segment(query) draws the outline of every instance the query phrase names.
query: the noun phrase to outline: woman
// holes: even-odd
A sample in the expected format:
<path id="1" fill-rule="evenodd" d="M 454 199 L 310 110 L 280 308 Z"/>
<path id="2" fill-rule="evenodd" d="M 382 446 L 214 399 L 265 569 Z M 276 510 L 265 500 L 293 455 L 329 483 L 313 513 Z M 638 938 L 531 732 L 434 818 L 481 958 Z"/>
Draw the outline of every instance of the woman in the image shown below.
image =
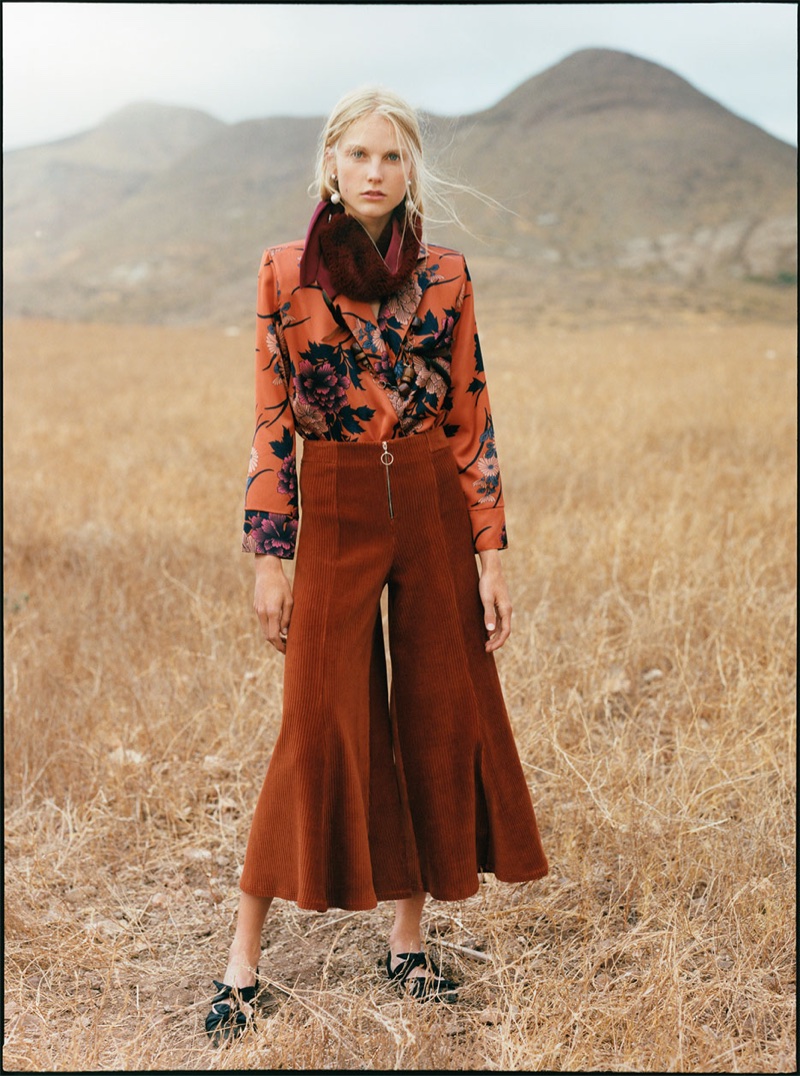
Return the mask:
<path id="1" fill-rule="evenodd" d="M 515 883 L 544 876 L 547 865 L 502 697 L 493 656 L 509 637 L 511 608 L 499 558 L 506 541 L 502 491 L 469 275 L 461 254 L 422 242 L 423 207 L 435 186 L 424 165 L 418 119 L 406 103 L 386 90 L 370 89 L 350 93 L 335 106 L 323 134 L 316 178 L 321 199 L 304 241 L 267 250 L 259 274 L 256 359 L 256 424 L 245 503 L 244 549 L 255 554 L 255 611 L 266 639 L 285 656 L 283 721 L 256 809 L 245 857 L 236 930 L 226 970 L 205 1025 L 212 1036 L 239 1032 L 252 1014 L 263 925 L 273 897 L 282 897 L 308 909 L 368 909 L 385 900 L 397 901 L 386 964 L 387 975 L 419 999 L 453 998 L 453 987 L 421 949 L 420 920 L 427 892 L 438 900 L 459 901 L 477 892 L 479 871 Z M 284 574 L 283 560 L 293 557 L 299 517 L 295 461 L 296 433 L 304 438 L 301 478 L 303 521 L 293 588 Z M 392 684 L 388 691 L 380 605 L 387 586 Z"/>

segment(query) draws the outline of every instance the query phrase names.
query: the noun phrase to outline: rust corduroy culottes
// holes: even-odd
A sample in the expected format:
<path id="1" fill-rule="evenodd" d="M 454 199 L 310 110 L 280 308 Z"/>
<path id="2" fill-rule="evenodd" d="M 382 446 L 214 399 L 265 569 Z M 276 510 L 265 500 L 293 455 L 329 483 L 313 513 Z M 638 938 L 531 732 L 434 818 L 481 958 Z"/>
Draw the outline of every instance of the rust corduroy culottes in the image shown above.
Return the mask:
<path id="1" fill-rule="evenodd" d="M 548 868 L 492 656 L 484 651 L 485 632 L 469 518 L 454 459 L 442 429 L 433 432 L 387 442 L 391 463 L 380 443 L 305 442 L 300 483 L 303 516 L 294 581 L 294 604 L 285 660 L 283 720 L 254 815 L 240 885 L 249 894 L 289 899 L 308 909 L 365 909 L 424 890 L 439 900 L 461 900 L 477 892 L 479 871 L 493 872 L 501 881 L 520 882 L 544 876 Z M 392 686 L 389 697 L 379 602 L 387 585 Z"/>

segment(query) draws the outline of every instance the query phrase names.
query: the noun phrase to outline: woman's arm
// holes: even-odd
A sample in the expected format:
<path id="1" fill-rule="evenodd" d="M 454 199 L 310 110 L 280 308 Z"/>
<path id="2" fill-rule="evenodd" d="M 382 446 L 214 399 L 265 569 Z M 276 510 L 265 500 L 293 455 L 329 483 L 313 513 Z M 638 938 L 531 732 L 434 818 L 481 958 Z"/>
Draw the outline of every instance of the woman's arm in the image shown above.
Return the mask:
<path id="1" fill-rule="evenodd" d="M 298 526 L 298 499 L 296 465 L 296 434 L 287 381 L 290 367 L 289 357 L 282 334 L 279 289 L 271 253 L 266 251 L 259 274 L 255 363 L 255 430 L 251 450 L 245 496 L 245 513 L 242 548 L 246 552 L 288 559 L 293 558 Z"/>
<path id="2" fill-rule="evenodd" d="M 474 546 L 481 563 L 479 590 L 487 636 L 485 650 L 490 653 L 502 647 L 510 635 L 512 607 L 502 568 L 500 552 L 507 544 L 503 498 L 491 410 L 475 317 L 472 289 L 468 271 L 464 263 L 464 284 L 458 308 L 459 317 L 454 330 L 451 369 L 450 406 L 448 420 L 451 447 L 459 468 L 461 484 L 470 514 Z"/>
<path id="3" fill-rule="evenodd" d="M 446 403 L 448 413 L 445 427 L 458 468 L 462 488 L 470 515 L 475 552 L 505 548 L 507 544 L 502 486 L 490 401 L 475 318 L 472 288 L 467 266 L 463 262 L 463 284 L 457 307 L 458 316 L 453 333 L 451 359 L 451 382 Z"/>
<path id="4" fill-rule="evenodd" d="M 285 653 L 293 601 L 291 585 L 284 572 L 282 560 L 293 557 L 298 525 L 298 503 L 295 460 L 296 436 L 287 383 L 289 360 L 281 330 L 277 279 L 269 250 L 262 260 L 258 283 L 255 383 L 256 420 L 245 499 L 243 549 L 254 554 L 255 578 L 253 606 L 265 639 L 281 653 Z"/>

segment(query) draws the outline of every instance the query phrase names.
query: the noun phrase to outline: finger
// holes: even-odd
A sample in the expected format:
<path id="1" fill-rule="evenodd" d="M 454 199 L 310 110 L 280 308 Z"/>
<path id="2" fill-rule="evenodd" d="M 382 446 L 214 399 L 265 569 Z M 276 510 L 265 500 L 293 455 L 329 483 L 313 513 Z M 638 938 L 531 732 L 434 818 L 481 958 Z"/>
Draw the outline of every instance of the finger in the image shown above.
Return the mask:
<path id="1" fill-rule="evenodd" d="M 510 636 L 511 630 L 511 607 L 506 605 L 501 605 L 497 607 L 498 619 L 498 623 L 495 631 L 487 642 L 486 647 L 487 652 L 492 652 L 501 648 Z"/>
<path id="2" fill-rule="evenodd" d="M 500 622 L 500 627 L 497 638 L 497 644 L 498 648 L 506 642 L 511 633 L 511 615 L 512 611 L 510 606 L 501 606 L 499 610 Z"/>
<path id="3" fill-rule="evenodd" d="M 282 636 L 280 624 L 281 624 L 282 611 L 280 607 L 274 610 L 255 604 L 254 608 L 265 640 L 282 653 L 285 653 L 285 640 Z"/>
<path id="4" fill-rule="evenodd" d="M 493 600 L 483 600 L 484 623 L 487 635 L 491 636 L 495 632 L 497 625 L 497 617 Z"/>
<path id="5" fill-rule="evenodd" d="M 281 630 L 282 609 L 277 609 L 269 612 L 267 616 L 267 640 L 277 649 L 282 652 L 285 652 L 285 637 Z"/>
<path id="6" fill-rule="evenodd" d="M 265 610 L 260 608 L 254 604 L 254 609 L 265 641 L 269 641 L 269 627 L 268 616 Z"/>
<path id="7" fill-rule="evenodd" d="M 280 632 L 282 636 L 288 635 L 292 612 L 293 600 L 290 598 L 285 601 L 283 607 L 280 619 Z"/>
<path id="8" fill-rule="evenodd" d="M 292 600 L 290 599 L 284 602 L 279 619 L 278 636 L 278 641 L 274 644 L 279 651 L 284 654 L 286 653 L 286 647 L 291 619 Z"/>
<path id="9" fill-rule="evenodd" d="M 493 607 L 491 610 L 485 610 L 484 617 L 484 624 L 487 635 L 487 639 L 485 643 L 485 648 L 487 652 L 491 652 L 497 648 L 497 641 L 500 631 L 498 624 L 499 619 Z"/>

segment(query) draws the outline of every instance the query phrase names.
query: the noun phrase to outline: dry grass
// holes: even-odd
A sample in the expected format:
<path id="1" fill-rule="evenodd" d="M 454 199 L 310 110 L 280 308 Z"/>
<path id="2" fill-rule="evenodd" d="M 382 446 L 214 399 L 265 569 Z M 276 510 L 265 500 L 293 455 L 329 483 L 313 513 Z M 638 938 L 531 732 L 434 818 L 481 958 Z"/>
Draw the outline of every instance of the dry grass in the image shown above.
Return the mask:
<path id="1" fill-rule="evenodd" d="M 250 436 L 250 339 L 211 331 L 10 323 L 5 351 L 6 921 L 6 1070 L 296 1068 L 777 1072 L 794 1070 L 795 483 L 795 332 L 788 326 L 686 320 L 668 327 L 621 325 L 535 331 L 485 320 L 483 332 L 505 472 L 512 546 L 505 563 L 516 601 L 515 632 L 499 663 L 553 872 L 540 883 L 511 887 L 487 878 L 477 897 L 456 905 L 431 904 L 426 917 L 429 945 L 467 986 L 457 1008 L 421 1008 L 394 995 L 377 969 L 391 912 L 315 915 L 282 903 L 270 922 L 262 969 L 288 996 L 261 1020 L 261 1031 L 222 1052 L 210 1049 L 201 1030 L 212 975 L 221 972 L 237 897 L 236 880 L 251 813 L 280 717 L 280 660 L 259 642 L 250 610 L 250 564 L 237 550 L 244 471 Z"/>

